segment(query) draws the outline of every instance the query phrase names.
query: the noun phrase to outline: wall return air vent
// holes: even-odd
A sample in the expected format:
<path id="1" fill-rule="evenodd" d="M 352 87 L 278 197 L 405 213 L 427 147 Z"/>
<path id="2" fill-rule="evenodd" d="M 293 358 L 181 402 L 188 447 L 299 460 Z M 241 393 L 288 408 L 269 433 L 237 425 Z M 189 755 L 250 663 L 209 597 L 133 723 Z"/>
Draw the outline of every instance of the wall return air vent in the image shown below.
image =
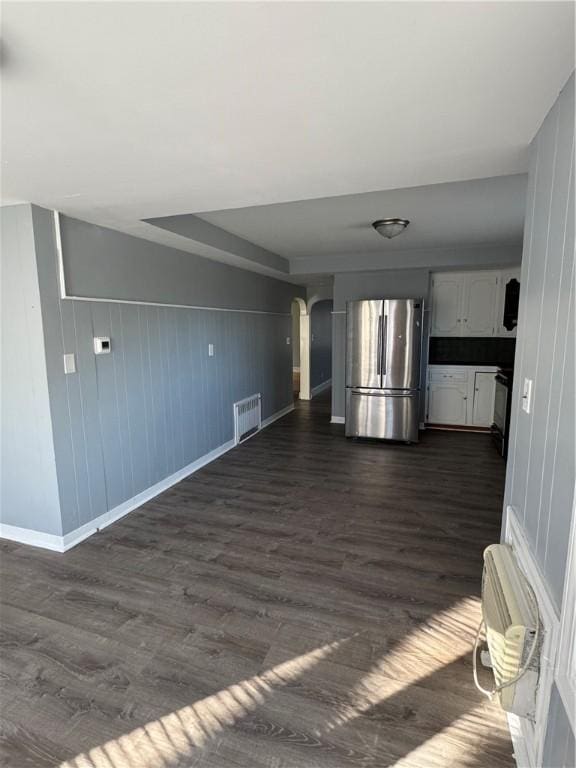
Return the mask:
<path id="1" fill-rule="evenodd" d="M 237 445 L 250 437 L 261 429 L 261 395 L 258 393 L 234 403 L 234 420 L 235 444 Z"/>

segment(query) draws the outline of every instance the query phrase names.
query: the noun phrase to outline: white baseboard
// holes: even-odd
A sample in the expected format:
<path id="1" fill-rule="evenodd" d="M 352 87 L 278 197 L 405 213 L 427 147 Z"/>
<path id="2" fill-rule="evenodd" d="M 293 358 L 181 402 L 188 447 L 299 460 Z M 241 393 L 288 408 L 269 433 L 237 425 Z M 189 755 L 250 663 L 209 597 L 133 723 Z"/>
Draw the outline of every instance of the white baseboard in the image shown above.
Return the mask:
<path id="1" fill-rule="evenodd" d="M 332 380 L 331 378 L 314 387 L 311 391 L 311 398 L 332 386 Z"/>
<path id="2" fill-rule="evenodd" d="M 345 424 L 345 417 L 332 415 L 331 418 L 331 423 L 338 424 Z"/>
<path id="3" fill-rule="evenodd" d="M 63 537 L 58 535 L 51 534 L 33 530 L 7 524 L 0 523 L 0 538 L 10 540 L 19 543 L 42 548 L 58 552 L 63 552 Z"/>
<path id="4" fill-rule="evenodd" d="M 80 527 L 62 536 L 54 535 L 0 523 L 0 537 L 20 543 L 43 548 L 62 553 L 70 549 L 93 534 L 120 519 L 145 503 L 218 458 L 236 446 L 234 440 L 230 440 L 147 489 Z M 263 421 L 261 426 L 262 430 L 294 410 L 294 404 L 290 404 Z"/>
<path id="5" fill-rule="evenodd" d="M 261 429 L 263 429 L 269 426 L 276 421 L 294 410 L 295 407 L 293 403 L 292 403 L 274 414 L 263 421 L 262 420 Z"/>

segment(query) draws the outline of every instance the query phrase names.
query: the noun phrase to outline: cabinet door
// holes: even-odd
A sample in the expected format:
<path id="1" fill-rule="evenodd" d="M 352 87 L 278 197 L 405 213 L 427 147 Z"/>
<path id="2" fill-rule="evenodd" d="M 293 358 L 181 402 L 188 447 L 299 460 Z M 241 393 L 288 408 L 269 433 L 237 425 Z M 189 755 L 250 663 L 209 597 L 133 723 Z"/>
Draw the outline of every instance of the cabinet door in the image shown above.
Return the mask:
<path id="1" fill-rule="evenodd" d="M 467 423 L 467 384 L 444 384 L 440 383 L 436 384 L 431 383 L 429 386 L 428 399 L 428 422 L 434 424 L 446 424 L 463 425 Z"/>
<path id="2" fill-rule="evenodd" d="M 432 281 L 432 321 L 431 336 L 461 336 L 461 316 L 464 280 L 464 275 L 456 274 L 434 274 Z"/>
<path id="3" fill-rule="evenodd" d="M 498 273 L 492 272 L 469 273 L 466 277 L 464 292 L 462 319 L 462 335 L 469 336 L 490 336 L 494 335 L 495 317 L 495 312 L 498 284 Z"/>
<path id="4" fill-rule="evenodd" d="M 476 372 L 474 378 L 474 389 L 472 425 L 482 427 L 490 427 L 493 421 L 495 386 L 495 374 L 492 372 Z"/>
<path id="5" fill-rule="evenodd" d="M 504 325 L 505 317 L 507 290 L 508 285 L 511 293 L 509 298 L 512 304 L 516 304 L 520 280 L 520 268 L 509 269 L 502 271 L 500 275 L 498 296 L 496 314 L 495 332 L 497 336 L 506 337 L 515 337 L 517 332 L 516 326 L 512 327 L 507 327 Z M 516 281 L 515 285 L 509 285 L 512 281 Z M 507 324 L 510 325 L 508 317 Z"/>

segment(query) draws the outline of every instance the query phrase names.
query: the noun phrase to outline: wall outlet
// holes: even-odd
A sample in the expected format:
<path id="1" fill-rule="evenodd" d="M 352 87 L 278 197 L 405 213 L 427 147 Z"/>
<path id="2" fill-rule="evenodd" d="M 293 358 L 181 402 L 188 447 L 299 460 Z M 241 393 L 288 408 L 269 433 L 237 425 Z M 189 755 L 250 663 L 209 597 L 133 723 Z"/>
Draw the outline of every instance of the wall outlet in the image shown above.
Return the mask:
<path id="1" fill-rule="evenodd" d="M 66 353 L 63 355 L 64 365 L 64 370 L 65 374 L 71 374 L 76 372 L 76 368 L 75 355 L 74 353 Z"/>
<path id="2" fill-rule="evenodd" d="M 533 380 L 525 378 L 523 387 L 522 396 L 522 410 L 529 414 L 531 413 L 532 397 L 532 390 Z"/>
<path id="3" fill-rule="evenodd" d="M 208 347 L 208 355 L 209 357 L 213 357 L 214 355 L 214 346 L 213 344 L 209 344 Z"/>

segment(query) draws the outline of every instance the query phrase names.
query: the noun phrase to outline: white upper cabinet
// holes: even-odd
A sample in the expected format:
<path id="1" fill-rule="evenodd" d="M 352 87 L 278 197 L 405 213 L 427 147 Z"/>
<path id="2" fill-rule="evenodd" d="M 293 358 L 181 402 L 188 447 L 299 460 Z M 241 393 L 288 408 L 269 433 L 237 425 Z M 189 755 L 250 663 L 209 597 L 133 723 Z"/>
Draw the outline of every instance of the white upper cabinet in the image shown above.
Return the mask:
<path id="1" fill-rule="evenodd" d="M 506 299 L 505 291 L 502 287 L 503 279 L 519 278 L 519 269 L 503 271 L 486 271 L 459 273 L 437 273 L 432 276 L 432 319 L 431 336 L 475 336 L 479 337 L 515 335 L 515 330 L 509 331 L 504 328 L 504 310 Z"/>
<path id="2" fill-rule="evenodd" d="M 469 273 L 464 276 L 464 296 L 462 308 L 462 335 L 469 336 L 479 336 L 484 337 L 494 335 L 494 323 L 498 284 L 498 273 L 490 272 Z"/>
<path id="3" fill-rule="evenodd" d="M 432 336 L 461 336 L 461 310 L 464 285 L 460 275 L 438 273 L 432 277 Z"/>

